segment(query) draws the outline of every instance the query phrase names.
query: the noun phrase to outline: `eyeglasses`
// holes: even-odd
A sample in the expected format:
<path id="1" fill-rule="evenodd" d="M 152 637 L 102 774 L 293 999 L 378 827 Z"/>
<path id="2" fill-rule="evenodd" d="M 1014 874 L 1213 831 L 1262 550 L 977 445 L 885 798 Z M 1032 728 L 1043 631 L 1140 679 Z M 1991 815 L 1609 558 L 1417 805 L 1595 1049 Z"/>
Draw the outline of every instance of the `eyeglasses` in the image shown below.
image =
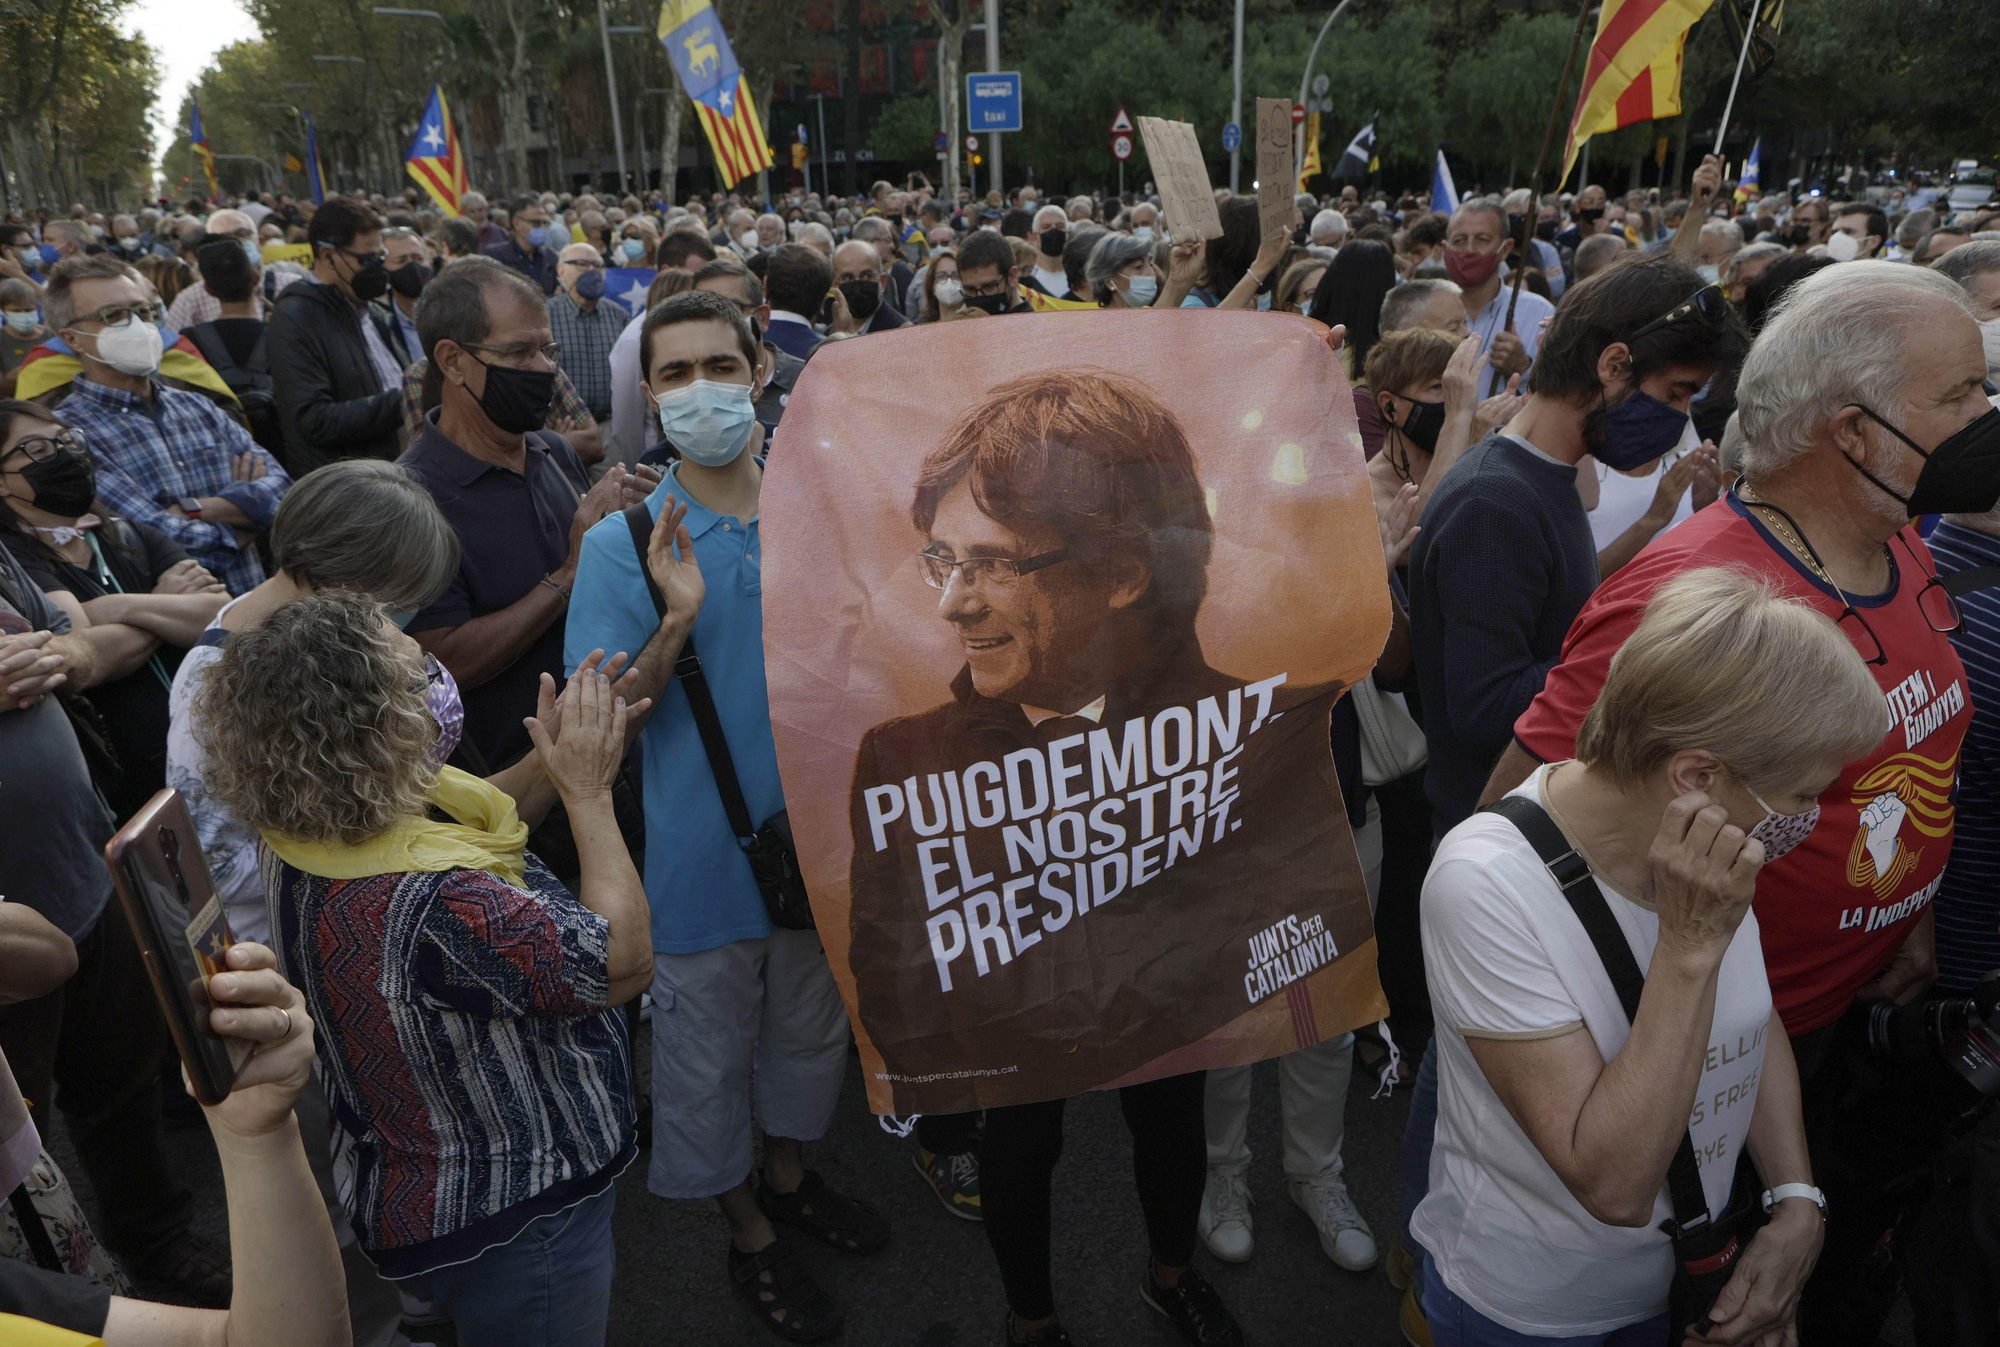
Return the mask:
<path id="1" fill-rule="evenodd" d="M 444 675 L 443 667 L 434 656 L 426 654 L 424 658 L 424 671 L 421 678 L 413 677 L 409 689 L 419 695 L 427 695 L 430 688 L 440 682 Z"/>
<path id="2" fill-rule="evenodd" d="M 1917 605 L 1926 622 L 1934 632 L 1946 635 L 1955 634 L 1962 626 L 1962 616 L 1954 598 L 1944 582 L 1934 569 L 1925 568 L 1900 531 L 1897 536 L 1921 573 L 1927 573 L 1927 580 L 1917 597 Z"/>
<path id="3" fill-rule="evenodd" d="M 964 295 L 971 297 L 989 297 L 1003 294 L 1006 290 L 1007 280 L 1003 277 L 992 282 L 966 284 L 960 277 Z"/>
<path id="4" fill-rule="evenodd" d="M 71 322 L 76 323 L 96 321 L 108 327 L 121 326 L 130 321 L 149 323 L 164 323 L 166 319 L 166 307 L 157 301 L 149 301 L 136 304 L 110 305 L 76 316 Z"/>
<path id="5" fill-rule="evenodd" d="M 518 343 L 502 346 L 474 343 L 458 343 L 466 349 L 477 352 L 481 351 L 493 353 L 510 362 L 524 362 L 539 354 L 551 365 L 560 364 L 561 348 L 559 341 L 544 344 Z"/>
<path id="6" fill-rule="evenodd" d="M 946 589 L 954 572 L 958 573 L 965 584 L 978 588 L 1009 589 L 1023 576 L 1067 560 L 1069 556 L 1068 548 L 1059 548 L 1032 557 L 1018 558 L 980 556 L 958 560 L 930 551 L 920 552 L 918 558 L 923 577 L 927 585 L 938 590 Z"/>
<path id="7" fill-rule="evenodd" d="M 1698 316 L 1701 321 L 1712 326 L 1720 326 L 1727 317 L 1729 310 L 1725 292 L 1719 284 L 1708 284 L 1665 314 L 1645 324 L 1625 339 L 1627 345 L 1654 331 L 1692 316 Z"/>
<path id="8" fill-rule="evenodd" d="M 50 462 L 61 452 L 80 453 L 84 451 L 83 439 L 76 431 L 65 429 L 54 436 L 36 436 L 24 438 L 16 443 L 13 448 L 0 455 L 0 462 L 19 454 L 24 454 L 32 462 Z"/>

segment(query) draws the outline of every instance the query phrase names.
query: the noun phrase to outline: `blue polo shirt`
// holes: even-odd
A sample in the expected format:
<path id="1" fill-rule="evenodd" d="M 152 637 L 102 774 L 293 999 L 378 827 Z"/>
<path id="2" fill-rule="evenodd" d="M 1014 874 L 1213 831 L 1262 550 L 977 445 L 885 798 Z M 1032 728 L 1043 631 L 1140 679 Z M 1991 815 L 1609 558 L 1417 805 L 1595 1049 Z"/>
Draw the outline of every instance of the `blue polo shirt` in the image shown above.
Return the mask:
<path id="1" fill-rule="evenodd" d="M 671 678 L 642 735 L 643 785 L 647 834 L 645 886 L 651 908 L 653 949 L 662 953 L 689 954 L 745 939 L 766 938 L 772 930 L 748 862 L 736 843 L 686 698 L 677 680 Z M 693 635 L 753 823 L 760 824 L 785 807 L 768 708 L 761 621 L 761 548 L 757 524 L 715 514 L 680 487 L 676 462 L 645 505 L 656 521 L 669 494 L 688 502 L 686 521 L 707 590 Z M 638 655 L 659 626 L 623 514 L 613 513 L 591 528 L 584 540 L 566 628 L 563 665 L 571 673 L 593 649 Z"/>

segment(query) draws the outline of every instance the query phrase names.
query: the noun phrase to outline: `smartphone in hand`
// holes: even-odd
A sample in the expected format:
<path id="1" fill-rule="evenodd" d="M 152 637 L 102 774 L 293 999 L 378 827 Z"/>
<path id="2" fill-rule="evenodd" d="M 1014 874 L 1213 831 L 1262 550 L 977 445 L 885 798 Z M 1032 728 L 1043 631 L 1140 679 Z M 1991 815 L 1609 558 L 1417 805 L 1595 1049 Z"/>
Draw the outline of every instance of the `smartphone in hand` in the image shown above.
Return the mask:
<path id="1" fill-rule="evenodd" d="M 106 845 L 105 856 L 121 906 L 133 931 L 159 1003 L 198 1101 L 211 1106 L 225 1099 L 253 1046 L 246 1040 L 218 1037 L 209 1026 L 208 981 L 223 968 L 226 951 L 235 940 L 215 889 L 184 799 L 176 790 L 163 790 L 152 798 Z"/>

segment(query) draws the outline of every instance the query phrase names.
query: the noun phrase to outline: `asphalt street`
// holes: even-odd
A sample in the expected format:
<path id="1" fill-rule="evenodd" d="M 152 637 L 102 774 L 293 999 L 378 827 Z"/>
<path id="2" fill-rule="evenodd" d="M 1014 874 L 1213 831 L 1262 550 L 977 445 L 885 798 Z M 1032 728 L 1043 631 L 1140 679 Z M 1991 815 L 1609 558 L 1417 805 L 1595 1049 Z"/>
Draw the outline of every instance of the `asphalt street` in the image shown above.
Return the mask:
<path id="1" fill-rule="evenodd" d="M 847 1309 L 841 1343 L 925 1347 L 984 1347 L 1001 1342 L 1004 1299 L 981 1228 L 947 1214 L 911 1165 L 914 1141 L 893 1139 L 866 1110 L 858 1066 L 853 1059 L 833 1131 L 808 1151 L 808 1162 L 839 1190 L 871 1200 L 889 1217 L 895 1233 L 882 1253 L 861 1258 L 815 1244 L 802 1246 L 811 1270 Z M 1395 1320 L 1399 1298 L 1379 1267 L 1366 1274 L 1345 1273 L 1323 1256 L 1309 1221 L 1287 1198 L 1280 1160 L 1276 1070 L 1267 1062 L 1256 1069 L 1251 1126 L 1257 1247 L 1250 1262 L 1224 1265 L 1202 1251 L 1198 1261 L 1238 1318 L 1250 1344 L 1326 1343 L 1378 1347 L 1402 1342 Z M 1139 1297 L 1136 1284 L 1146 1257 L 1143 1226 L 1131 1179 L 1129 1141 L 1114 1096 L 1099 1092 L 1070 1101 L 1055 1197 L 1054 1276 L 1061 1314 L 1078 1347 L 1169 1347 L 1180 1339 Z M 759 1324 L 728 1284 L 724 1269 L 725 1225 L 712 1203 L 667 1202 L 645 1191 L 645 1152 L 620 1181 L 616 1228 L 618 1267 L 609 1339 L 612 1347 L 672 1344 L 760 1347 L 783 1340 Z M 1347 1173 L 1353 1195 L 1386 1249 L 1397 1203 L 1396 1157 L 1409 1091 L 1371 1101 L 1372 1080 L 1358 1073 L 1348 1104 Z M 170 1136 L 185 1182 L 198 1193 L 198 1229 L 226 1240 L 226 1219 L 212 1144 L 199 1124 Z M 87 1184 L 60 1134 L 52 1147 L 89 1205 Z M 448 1326 L 413 1332 L 444 1347 L 456 1341 Z M 638 1058 L 648 1060 L 642 1028 Z"/>

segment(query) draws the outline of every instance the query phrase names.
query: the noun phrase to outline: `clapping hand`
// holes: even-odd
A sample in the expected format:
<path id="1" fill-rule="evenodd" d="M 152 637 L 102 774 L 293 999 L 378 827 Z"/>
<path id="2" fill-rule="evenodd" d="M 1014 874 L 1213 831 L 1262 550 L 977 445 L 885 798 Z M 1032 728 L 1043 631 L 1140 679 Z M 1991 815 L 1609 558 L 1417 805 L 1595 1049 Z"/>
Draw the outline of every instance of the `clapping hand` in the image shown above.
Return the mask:
<path id="1" fill-rule="evenodd" d="M 653 704 L 650 698 L 632 699 L 638 680 L 637 666 L 629 666 L 626 652 L 619 652 L 607 658 L 604 649 L 593 649 L 580 665 L 574 676 L 602 674 L 611 681 L 613 697 L 626 699 L 630 705 L 629 730 L 634 736 L 643 723 L 643 717 Z M 537 717 L 553 737 L 560 726 L 562 701 L 557 681 L 547 672 L 540 676 Z"/>
<path id="2" fill-rule="evenodd" d="M 1386 505 L 1378 507 L 1378 524 L 1385 562 L 1388 570 L 1392 572 L 1401 564 L 1420 529 L 1415 523 L 1419 487 L 1413 483 L 1404 483 Z"/>
<path id="3" fill-rule="evenodd" d="M 553 729 L 539 717 L 528 717 L 524 723 L 565 804 L 573 811 L 580 802 L 607 800 L 625 754 L 631 707 L 611 690 L 611 680 L 602 673 L 580 669 L 569 678 L 562 694 Z"/>
<path id="4" fill-rule="evenodd" d="M 665 600 L 670 614 L 685 615 L 690 629 L 705 597 L 705 584 L 685 521 L 688 510 L 687 502 L 677 498 L 667 501 L 655 525 L 649 544 L 647 559 L 648 570 Z"/>

